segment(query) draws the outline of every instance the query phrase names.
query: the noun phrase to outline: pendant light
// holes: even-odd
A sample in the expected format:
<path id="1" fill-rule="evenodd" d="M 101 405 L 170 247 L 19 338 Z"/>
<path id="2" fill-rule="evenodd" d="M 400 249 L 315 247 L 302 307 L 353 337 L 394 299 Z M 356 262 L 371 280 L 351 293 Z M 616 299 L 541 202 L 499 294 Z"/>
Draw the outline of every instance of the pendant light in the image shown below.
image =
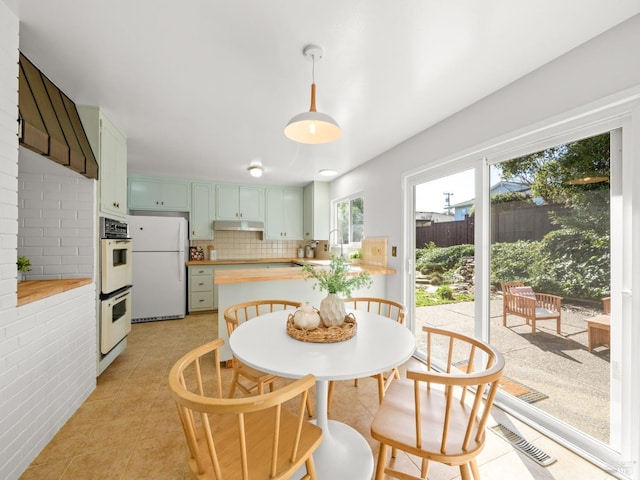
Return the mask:
<path id="1" fill-rule="evenodd" d="M 295 116 L 289 121 L 284 130 L 285 135 L 290 139 L 299 143 L 310 144 L 319 144 L 331 142 L 337 140 L 341 134 L 341 130 L 337 123 L 331 116 L 317 111 L 316 106 L 315 61 L 321 60 L 325 52 L 322 47 L 315 45 L 309 45 L 304 48 L 303 52 L 304 56 L 313 62 L 312 73 L 311 98 L 310 110 Z"/>

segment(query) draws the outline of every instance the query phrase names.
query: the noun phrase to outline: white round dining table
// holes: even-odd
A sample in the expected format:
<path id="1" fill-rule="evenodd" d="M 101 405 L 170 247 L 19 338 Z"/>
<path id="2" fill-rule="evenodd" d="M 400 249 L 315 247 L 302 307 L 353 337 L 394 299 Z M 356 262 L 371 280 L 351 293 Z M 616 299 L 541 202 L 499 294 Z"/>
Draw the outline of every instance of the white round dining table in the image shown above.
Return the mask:
<path id="1" fill-rule="evenodd" d="M 316 421 L 323 431 L 323 442 L 313 455 L 319 480 L 333 480 L 372 479 L 374 465 L 373 454 L 365 438 L 357 431 L 344 423 L 328 419 L 327 412 L 328 381 L 360 378 L 386 371 L 407 361 L 415 350 L 415 338 L 410 330 L 392 319 L 369 312 L 352 310 L 357 320 L 357 333 L 349 340 L 333 343 L 319 343 L 303 342 L 290 337 L 286 331 L 287 316 L 293 312 L 285 310 L 258 316 L 238 326 L 231 336 L 229 342 L 233 354 L 242 362 L 259 370 L 287 378 L 298 379 L 310 373 L 316 376 Z"/>

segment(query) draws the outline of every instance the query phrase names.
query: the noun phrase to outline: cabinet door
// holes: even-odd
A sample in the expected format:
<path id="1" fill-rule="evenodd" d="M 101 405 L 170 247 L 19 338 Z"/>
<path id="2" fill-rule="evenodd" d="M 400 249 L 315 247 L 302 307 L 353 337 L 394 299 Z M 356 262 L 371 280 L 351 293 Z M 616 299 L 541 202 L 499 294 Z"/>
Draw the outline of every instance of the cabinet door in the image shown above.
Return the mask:
<path id="1" fill-rule="evenodd" d="M 266 190 L 266 235 L 267 239 L 280 239 L 284 238 L 283 199 L 283 189 L 272 189 L 270 188 Z"/>
<path id="2" fill-rule="evenodd" d="M 134 178 L 129 180 L 129 209 L 145 209 L 165 211 L 169 210 L 180 211 L 189 211 L 190 203 L 190 191 L 189 184 L 185 182 L 173 182 L 164 180 L 160 177 L 151 177 L 147 178 Z"/>
<path id="3" fill-rule="evenodd" d="M 282 220 L 283 230 L 285 233 L 285 238 L 289 240 L 299 240 L 303 239 L 303 195 L 301 190 L 297 189 L 283 189 L 282 194 L 282 207 Z"/>
<path id="4" fill-rule="evenodd" d="M 328 240 L 330 220 L 329 182 L 313 182 L 304 188 L 304 240 Z"/>
<path id="5" fill-rule="evenodd" d="M 206 184 L 192 183 L 191 188 L 192 201 L 191 202 L 190 227 L 190 240 L 209 240 L 213 239 L 212 221 L 213 205 L 213 198 L 211 184 Z"/>
<path id="6" fill-rule="evenodd" d="M 124 137 L 112 123 L 105 117 L 100 115 L 100 151 L 99 155 L 100 165 L 100 203 L 102 211 L 121 217 L 127 215 L 126 188 L 126 142 Z"/>
<path id="7" fill-rule="evenodd" d="M 155 181 L 141 180 L 136 179 L 129 182 L 129 209 L 156 209 L 160 208 L 161 190 L 161 184 Z"/>
<path id="8" fill-rule="evenodd" d="M 246 187 L 240 187 L 239 192 L 240 218 L 244 220 L 263 220 L 262 209 L 262 190 L 258 188 Z"/>
<path id="9" fill-rule="evenodd" d="M 218 185 L 216 189 L 216 218 L 224 220 L 234 220 L 239 219 L 239 187 L 234 185 Z"/>
<path id="10" fill-rule="evenodd" d="M 160 204 L 164 209 L 168 209 L 184 211 L 188 211 L 190 203 L 189 194 L 189 189 L 187 183 L 163 183 L 161 186 L 161 193 Z"/>

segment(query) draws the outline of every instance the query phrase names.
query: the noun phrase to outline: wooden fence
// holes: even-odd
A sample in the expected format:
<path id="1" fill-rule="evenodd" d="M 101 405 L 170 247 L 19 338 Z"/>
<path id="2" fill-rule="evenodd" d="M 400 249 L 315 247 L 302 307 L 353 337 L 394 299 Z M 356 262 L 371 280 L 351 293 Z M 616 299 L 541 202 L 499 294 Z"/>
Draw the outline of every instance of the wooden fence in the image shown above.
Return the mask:
<path id="1" fill-rule="evenodd" d="M 518 240 L 540 240 L 549 232 L 560 227 L 551 223 L 549 213 L 553 211 L 562 214 L 567 212 L 564 207 L 556 205 L 524 205 L 515 207 L 511 204 L 492 206 L 491 225 L 491 233 L 492 243 L 503 242 L 514 242 Z M 474 244 L 474 217 L 467 217 L 463 220 L 435 223 L 428 226 L 416 227 L 416 248 L 422 248 L 431 241 L 438 247 L 445 247 L 463 244 Z"/>

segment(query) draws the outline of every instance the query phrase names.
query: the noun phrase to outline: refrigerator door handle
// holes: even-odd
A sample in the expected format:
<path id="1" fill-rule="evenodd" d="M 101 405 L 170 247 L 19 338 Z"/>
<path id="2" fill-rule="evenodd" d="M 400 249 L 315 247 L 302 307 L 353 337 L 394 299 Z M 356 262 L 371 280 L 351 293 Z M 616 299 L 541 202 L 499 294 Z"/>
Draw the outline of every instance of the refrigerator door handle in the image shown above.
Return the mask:
<path id="1" fill-rule="evenodd" d="M 178 251 L 183 252 L 184 245 L 182 244 L 183 234 L 183 222 L 178 222 L 178 227 L 179 225 L 177 242 L 178 244 Z M 182 255 L 178 255 L 178 273 L 179 281 L 182 282 L 185 268 L 185 265 L 181 261 L 183 257 Z"/>

